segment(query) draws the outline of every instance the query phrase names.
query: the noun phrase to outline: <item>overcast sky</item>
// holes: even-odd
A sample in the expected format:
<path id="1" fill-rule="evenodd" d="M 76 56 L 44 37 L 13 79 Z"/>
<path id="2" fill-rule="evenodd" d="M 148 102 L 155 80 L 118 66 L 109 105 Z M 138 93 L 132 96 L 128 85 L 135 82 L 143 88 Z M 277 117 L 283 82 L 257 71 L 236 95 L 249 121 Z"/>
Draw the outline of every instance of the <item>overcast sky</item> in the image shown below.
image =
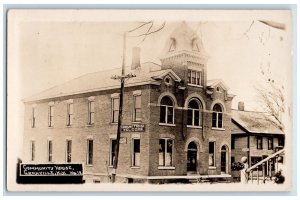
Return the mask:
<path id="1" fill-rule="evenodd" d="M 127 65 L 131 65 L 131 50 L 133 46 L 141 46 L 141 62 L 154 62 L 160 64 L 159 58 L 162 54 L 166 40 L 173 30 L 184 20 L 201 38 L 205 51 L 209 57 L 207 67 L 209 79 L 221 78 L 230 89 L 229 93 L 236 95 L 233 102 L 233 108 L 237 108 L 237 101 L 244 101 L 246 110 L 259 110 L 254 85 L 262 81 L 261 68 L 265 69 L 270 68 L 274 79 L 282 83 L 286 89 L 287 97 L 291 101 L 290 95 L 291 83 L 291 37 L 290 14 L 285 11 L 204 11 L 159 11 L 155 13 L 151 10 L 126 12 L 120 11 L 100 11 L 96 10 L 90 11 L 71 10 L 51 11 L 20 11 L 9 12 L 8 35 L 8 79 L 9 109 L 17 111 L 8 113 L 10 119 L 14 119 L 14 123 L 23 124 L 23 106 L 21 99 L 29 96 L 87 73 L 121 67 L 123 42 L 122 43 L 123 32 L 131 29 L 137 26 L 139 21 L 155 20 L 155 27 L 166 21 L 166 25 L 163 30 L 148 37 L 144 42 L 140 43 L 142 39 L 128 38 L 127 51 Z M 286 30 L 281 30 L 269 27 L 257 20 L 261 19 L 270 20 L 286 24 Z M 14 131 L 20 135 L 23 131 L 23 125 Z"/>

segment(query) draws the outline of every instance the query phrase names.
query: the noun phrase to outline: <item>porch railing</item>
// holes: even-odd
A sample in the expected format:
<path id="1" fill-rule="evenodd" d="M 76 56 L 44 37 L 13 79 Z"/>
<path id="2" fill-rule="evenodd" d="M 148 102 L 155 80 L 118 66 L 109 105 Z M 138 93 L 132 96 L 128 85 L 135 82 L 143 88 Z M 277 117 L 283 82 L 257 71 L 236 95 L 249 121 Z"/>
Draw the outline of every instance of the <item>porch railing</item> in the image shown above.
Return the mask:
<path id="1" fill-rule="evenodd" d="M 253 184 L 254 179 L 253 174 L 253 173 L 256 169 L 257 173 L 256 175 L 257 183 L 258 185 L 259 183 L 259 169 L 261 165 L 262 171 L 263 182 L 264 184 L 266 180 L 266 176 L 264 168 L 265 164 L 272 159 L 275 158 L 278 158 L 280 154 L 284 153 L 285 149 L 282 149 L 265 158 L 254 165 L 245 170 L 248 174 L 247 181 L 251 180 Z M 274 166 L 276 163 L 277 167 L 275 168 L 275 172 L 278 172 L 278 159 L 276 159 L 276 162 L 274 162 Z"/>

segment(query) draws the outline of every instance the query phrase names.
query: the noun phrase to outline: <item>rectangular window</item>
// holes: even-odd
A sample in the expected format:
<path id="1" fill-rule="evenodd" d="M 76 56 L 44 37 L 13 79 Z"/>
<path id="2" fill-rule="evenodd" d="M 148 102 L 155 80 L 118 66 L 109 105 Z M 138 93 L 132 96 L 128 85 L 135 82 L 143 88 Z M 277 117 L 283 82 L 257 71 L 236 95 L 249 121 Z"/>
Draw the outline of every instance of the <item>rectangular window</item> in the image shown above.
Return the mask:
<path id="1" fill-rule="evenodd" d="M 274 138 L 270 137 L 268 139 L 268 150 L 273 150 L 273 139 Z"/>
<path id="2" fill-rule="evenodd" d="M 112 121 L 113 123 L 117 123 L 118 122 L 119 110 L 119 98 L 112 98 Z"/>
<path id="3" fill-rule="evenodd" d="M 262 157 L 260 157 L 252 156 L 251 159 L 251 166 L 252 166 L 261 161 L 262 159 Z M 259 165 L 258 167 L 258 171 L 259 169 L 261 172 L 262 168 L 262 165 Z"/>
<path id="4" fill-rule="evenodd" d="M 49 106 L 48 111 L 48 126 L 51 127 L 53 126 L 54 112 L 54 106 Z"/>
<path id="5" fill-rule="evenodd" d="M 188 70 L 188 83 L 195 85 L 202 85 L 202 72 L 200 71 Z"/>
<path id="6" fill-rule="evenodd" d="M 140 139 L 138 139 L 134 138 L 132 142 L 133 147 L 132 148 L 133 152 L 132 157 L 132 166 L 140 166 Z"/>
<path id="7" fill-rule="evenodd" d="M 235 149 L 235 138 L 233 137 L 231 137 L 231 149 Z"/>
<path id="8" fill-rule="evenodd" d="M 285 138 L 282 137 L 278 138 L 278 146 L 284 147 L 284 139 Z"/>
<path id="9" fill-rule="evenodd" d="M 34 107 L 32 107 L 32 113 L 31 126 L 33 128 L 35 128 L 36 116 L 36 108 Z"/>
<path id="10" fill-rule="evenodd" d="M 142 120 L 141 111 L 141 95 L 136 95 L 138 96 L 134 96 L 134 121 L 137 122 L 138 122 Z"/>
<path id="11" fill-rule="evenodd" d="M 257 136 L 257 149 L 263 149 L 263 144 L 262 137 L 261 136 Z"/>
<path id="12" fill-rule="evenodd" d="M 72 140 L 66 140 L 66 162 L 69 163 L 70 163 L 72 159 L 71 160 L 72 156 Z"/>
<path id="13" fill-rule="evenodd" d="M 87 165 L 92 165 L 93 163 L 93 141 L 92 139 L 88 139 L 87 142 Z"/>
<path id="14" fill-rule="evenodd" d="M 48 140 L 48 162 L 52 162 L 52 151 L 53 147 L 52 144 L 52 140 Z"/>
<path id="15" fill-rule="evenodd" d="M 110 157 L 109 161 L 110 160 L 109 162 L 110 166 L 113 166 L 113 164 L 115 157 L 115 149 L 117 144 L 117 140 L 115 139 L 111 139 L 110 144 L 110 155 L 109 159 Z"/>
<path id="16" fill-rule="evenodd" d="M 88 124 L 90 125 L 94 124 L 95 116 L 95 110 L 94 101 L 89 101 L 88 108 Z"/>
<path id="17" fill-rule="evenodd" d="M 31 156 L 30 160 L 33 161 L 35 160 L 35 141 L 30 141 L 30 149 L 31 155 L 29 156 Z"/>
<path id="18" fill-rule="evenodd" d="M 235 157 L 231 156 L 231 164 L 235 162 Z"/>
<path id="19" fill-rule="evenodd" d="M 194 71 L 191 72 L 192 80 L 192 84 L 196 84 L 196 72 Z"/>
<path id="20" fill-rule="evenodd" d="M 167 139 L 168 138 L 164 139 L 160 139 L 159 142 L 159 166 L 173 166 L 172 151 L 173 153 L 173 140 L 171 139 Z"/>
<path id="21" fill-rule="evenodd" d="M 210 167 L 214 167 L 215 165 L 215 142 L 209 142 L 209 165 Z"/>
<path id="22" fill-rule="evenodd" d="M 73 112 L 74 114 L 73 107 L 73 103 L 68 103 L 67 106 L 67 126 L 71 126 L 73 122 Z"/>

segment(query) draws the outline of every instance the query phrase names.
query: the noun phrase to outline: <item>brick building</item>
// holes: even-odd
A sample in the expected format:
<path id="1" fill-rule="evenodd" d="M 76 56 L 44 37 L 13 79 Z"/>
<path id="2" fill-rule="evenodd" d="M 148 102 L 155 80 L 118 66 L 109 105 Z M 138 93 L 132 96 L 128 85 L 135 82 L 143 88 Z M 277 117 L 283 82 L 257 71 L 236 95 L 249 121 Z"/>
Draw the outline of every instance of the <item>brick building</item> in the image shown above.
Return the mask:
<path id="1" fill-rule="evenodd" d="M 238 110 L 232 110 L 232 129 L 231 152 L 231 162 L 241 162 L 241 157 L 247 157 L 249 167 L 264 159 L 273 154 L 284 147 L 285 137 L 284 132 L 281 130 L 270 121 L 266 119 L 265 113 L 261 112 L 247 111 L 244 110 L 244 102 L 239 102 Z M 259 174 L 262 175 L 262 170 L 264 170 L 266 176 L 274 175 L 275 171 L 275 165 L 278 161 L 274 158 L 269 161 L 264 165 L 264 169 L 261 167 L 259 167 Z"/>
<path id="2" fill-rule="evenodd" d="M 161 65 L 149 62 L 140 64 L 139 55 L 141 50 L 134 47 L 131 67 L 126 68 L 126 73 L 132 73 L 137 76 L 128 80 L 125 85 L 123 117 L 123 128 L 121 136 L 119 161 L 117 171 L 117 177 L 121 182 L 124 177 L 136 180 L 140 179 L 145 180 L 157 176 L 186 176 L 191 174 L 210 175 L 230 174 L 231 154 L 231 102 L 234 96 L 228 93 L 228 87 L 220 80 L 207 80 L 207 61 L 200 37 L 184 22 L 173 31 L 165 45 L 164 54 L 160 59 Z M 116 139 L 120 83 L 110 78 L 121 73 L 121 69 L 115 69 L 85 75 L 25 99 L 25 115 L 24 152 L 23 163 L 84 163 L 84 178 L 88 181 L 96 181 L 107 182 L 111 173 Z"/>

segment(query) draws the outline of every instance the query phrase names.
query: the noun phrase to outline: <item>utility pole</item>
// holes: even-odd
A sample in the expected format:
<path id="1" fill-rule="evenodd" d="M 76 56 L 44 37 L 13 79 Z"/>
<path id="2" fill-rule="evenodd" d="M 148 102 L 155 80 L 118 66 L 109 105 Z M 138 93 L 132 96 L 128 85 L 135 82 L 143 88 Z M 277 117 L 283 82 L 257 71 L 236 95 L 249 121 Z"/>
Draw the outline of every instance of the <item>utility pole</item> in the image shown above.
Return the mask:
<path id="1" fill-rule="evenodd" d="M 123 39 L 123 55 L 122 68 L 122 72 L 121 76 L 113 76 L 112 79 L 116 80 L 120 80 L 121 82 L 120 94 L 119 101 L 119 108 L 118 123 L 117 134 L 116 143 L 114 151 L 115 156 L 113 162 L 113 170 L 112 174 L 111 181 L 113 184 L 115 182 L 117 166 L 118 166 L 119 150 L 121 134 L 122 122 L 123 101 L 123 100 L 125 80 L 136 76 L 132 74 L 129 74 L 125 75 L 126 59 L 126 32 L 124 32 Z"/>

